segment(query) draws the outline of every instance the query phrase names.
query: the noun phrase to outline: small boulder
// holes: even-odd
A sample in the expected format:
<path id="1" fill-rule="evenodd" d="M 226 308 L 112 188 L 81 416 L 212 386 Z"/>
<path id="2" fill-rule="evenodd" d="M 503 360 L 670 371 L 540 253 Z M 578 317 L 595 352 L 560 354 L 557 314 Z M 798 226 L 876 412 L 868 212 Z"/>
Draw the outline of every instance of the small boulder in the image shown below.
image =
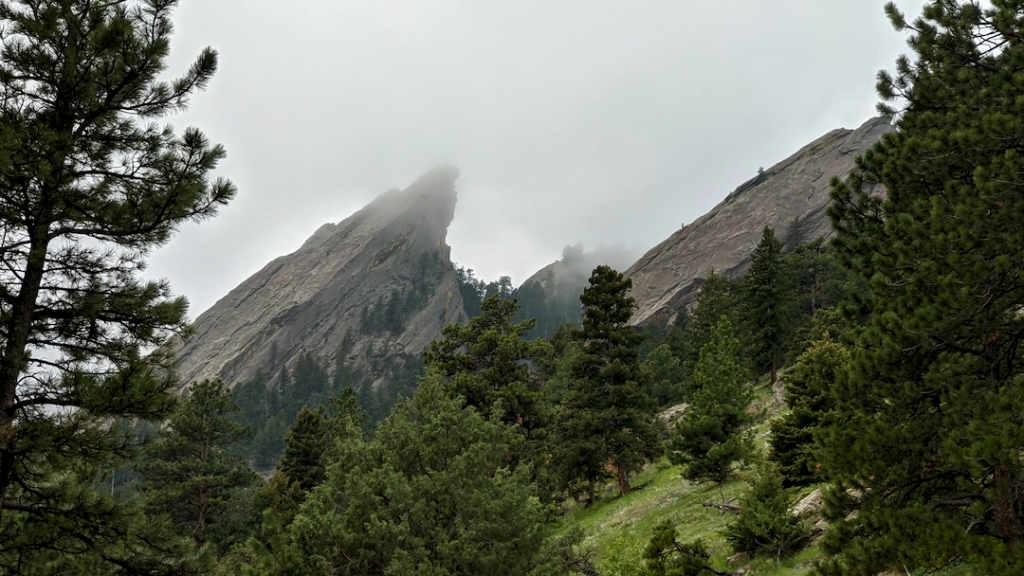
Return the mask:
<path id="1" fill-rule="evenodd" d="M 657 414 L 657 418 L 666 424 L 671 428 L 674 428 L 676 423 L 682 416 L 689 405 L 686 403 L 682 403 L 668 408 Z"/>
<path id="2" fill-rule="evenodd" d="M 823 508 L 824 504 L 821 491 L 816 489 L 802 499 L 793 507 L 792 512 L 795 516 L 803 516 L 819 512 Z"/>

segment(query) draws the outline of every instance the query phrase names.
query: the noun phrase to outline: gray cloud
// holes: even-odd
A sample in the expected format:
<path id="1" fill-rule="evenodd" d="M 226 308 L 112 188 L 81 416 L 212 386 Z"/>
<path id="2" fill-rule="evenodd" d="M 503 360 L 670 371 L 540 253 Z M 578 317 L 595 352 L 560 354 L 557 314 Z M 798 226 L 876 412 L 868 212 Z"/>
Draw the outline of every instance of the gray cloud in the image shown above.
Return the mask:
<path id="1" fill-rule="evenodd" d="M 517 284 L 559 255 L 565 244 L 652 246 L 708 210 L 739 184 L 833 127 L 856 127 L 875 113 L 874 75 L 906 50 L 904 36 L 891 30 L 878 2 L 859 0 L 747 0 L 636 2 L 590 1 L 400 1 L 386 2 L 246 0 L 184 1 L 177 13 L 170 71 L 183 70 L 204 45 L 220 51 L 220 70 L 206 93 L 196 96 L 188 113 L 169 119 L 175 126 L 197 125 L 230 154 L 219 172 L 237 182 L 240 197 L 215 220 L 183 229 L 177 238 L 153 255 L 150 275 L 169 278 L 176 291 L 190 297 L 193 317 L 275 256 L 291 252 L 322 223 L 339 221 L 385 190 L 408 185 L 417 175 L 444 161 L 460 167 L 459 204 L 449 236 L 453 259 L 489 280 L 508 273 Z M 909 15 L 918 13 L 921 2 L 899 2 Z"/>

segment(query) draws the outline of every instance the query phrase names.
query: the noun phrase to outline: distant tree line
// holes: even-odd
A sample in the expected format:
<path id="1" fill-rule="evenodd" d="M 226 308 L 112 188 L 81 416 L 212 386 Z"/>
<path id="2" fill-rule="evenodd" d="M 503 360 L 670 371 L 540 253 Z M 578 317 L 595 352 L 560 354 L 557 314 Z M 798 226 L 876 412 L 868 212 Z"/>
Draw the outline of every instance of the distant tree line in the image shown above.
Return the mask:
<path id="1" fill-rule="evenodd" d="M 495 281 L 487 282 L 474 276 L 473 270 L 457 267 L 456 274 L 467 315 L 472 319 L 482 313 L 481 302 L 491 296 L 516 300 L 519 306 L 516 318 L 520 322 L 530 319 L 535 321 L 533 327 L 525 334 L 525 338 L 551 338 L 561 325 L 568 324 L 580 325 L 582 317 L 582 308 L 579 298 L 587 285 L 587 276 L 580 276 L 577 280 L 573 274 L 568 274 L 568 280 L 559 281 L 553 269 L 539 281 L 529 281 L 517 288 L 513 288 L 511 277 L 504 276 Z M 583 257 L 583 245 L 565 247 L 560 264 L 573 268 L 578 268 Z"/>
<path id="2" fill-rule="evenodd" d="M 397 400 L 402 397 L 411 397 L 423 372 L 423 361 L 416 356 L 406 355 L 389 356 L 375 363 L 375 372 L 366 375 L 350 366 L 348 359 L 356 337 L 349 333 L 338 350 L 332 371 L 321 365 L 309 352 L 300 356 L 291 370 L 285 365 L 271 381 L 261 374 L 236 386 L 232 392 L 232 399 L 242 408 L 233 418 L 240 424 L 252 430 L 252 436 L 240 442 L 233 450 L 249 459 L 259 469 L 273 468 L 285 450 L 285 434 L 302 408 L 329 408 L 331 400 L 351 389 L 358 407 L 364 414 L 363 424 L 369 428 L 386 417 Z M 386 383 L 383 387 L 375 389 L 371 382 L 380 379 Z"/>

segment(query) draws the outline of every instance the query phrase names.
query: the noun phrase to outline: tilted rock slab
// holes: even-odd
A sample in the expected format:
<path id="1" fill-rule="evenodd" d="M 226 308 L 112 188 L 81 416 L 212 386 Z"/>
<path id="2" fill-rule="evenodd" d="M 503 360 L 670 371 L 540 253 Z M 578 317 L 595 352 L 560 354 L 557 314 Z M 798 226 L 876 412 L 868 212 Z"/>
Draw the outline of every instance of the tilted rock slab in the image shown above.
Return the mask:
<path id="1" fill-rule="evenodd" d="M 672 315 L 694 300 L 698 289 L 712 269 L 728 277 L 737 277 L 749 267 L 750 255 L 760 240 L 764 226 L 773 227 L 778 237 L 790 245 L 832 235 L 833 231 L 824 210 L 830 200 L 830 180 L 834 175 L 844 179 L 855 166 L 855 160 L 892 128 L 886 118 L 874 118 L 855 130 L 839 129 L 822 136 L 793 155 L 740 186 L 718 205 L 695 222 L 686 226 L 649 251 L 625 272 L 633 281 L 632 296 L 638 301 L 632 323 L 640 325 Z"/>
<path id="2" fill-rule="evenodd" d="M 417 354 L 440 335 L 442 326 L 465 319 L 464 307 L 446 241 L 447 229 L 453 218 L 456 201 L 455 182 L 459 174 L 458 169 L 444 165 L 423 175 L 403 191 L 389 190 L 341 223 L 323 225 L 295 252 L 272 261 L 199 316 L 193 325 L 194 334 L 179 350 L 179 375 L 183 383 L 218 377 L 231 387 L 262 373 L 270 377 L 308 351 L 325 367 L 332 367 L 346 334 L 351 332 L 356 342 L 349 354 L 349 364 L 372 373 L 373 363 L 393 354 Z M 402 334 L 367 335 L 359 333 L 362 312 L 396 290 L 409 290 L 422 255 L 439 255 L 441 268 L 428 303 L 405 322 Z"/>

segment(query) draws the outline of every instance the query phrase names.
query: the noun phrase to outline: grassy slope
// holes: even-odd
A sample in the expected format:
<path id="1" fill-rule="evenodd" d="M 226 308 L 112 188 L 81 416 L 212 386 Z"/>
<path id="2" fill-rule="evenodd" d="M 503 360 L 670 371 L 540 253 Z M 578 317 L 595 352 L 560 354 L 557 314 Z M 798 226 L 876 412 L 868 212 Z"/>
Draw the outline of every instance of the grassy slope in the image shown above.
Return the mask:
<path id="1" fill-rule="evenodd" d="M 650 576 L 644 569 L 643 553 L 656 525 L 669 518 L 676 525 L 678 541 L 685 542 L 701 537 L 712 553 L 711 564 L 716 568 L 763 576 L 799 576 L 813 573 L 814 561 L 825 555 L 818 545 L 812 545 L 794 556 L 777 561 L 773 558 L 758 558 L 730 563 L 726 560 L 734 553 L 721 533 L 733 516 L 702 505 L 706 501 L 722 502 L 737 498 L 748 488 L 747 478 L 754 473 L 749 466 L 737 471 L 733 478 L 721 487 L 714 484 L 695 484 L 681 478 L 681 469 L 663 459 L 632 480 L 633 492 L 622 498 L 611 483 L 593 507 L 569 502 L 560 526 L 563 531 L 578 525 L 587 536 L 584 546 L 593 550 L 595 562 L 602 576 Z M 760 414 L 749 431 L 757 452 L 767 453 L 767 442 L 771 421 L 787 412 L 785 406 L 773 399 L 771 389 L 762 381 L 753 391 L 753 405 Z M 935 571 L 917 571 L 915 575 L 928 573 L 937 576 L 957 576 L 973 574 L 970 565 L 959 565 Z M 812 491 L 812 487 L 795 494 L 793 502 Z"/>
<path id="2" fill-rule="evenodd" d="M 726 561 L 733 553 L 721 533 L 733 516 L 702 505 L 705 500 L 718 502 L 739 497 L 747 488 L 746 476 L 753 472 L 748 469 L 742 470 L 722 487 L 712 484 L 696 485 L 682 478 L 680 468 L 669 464 L 664 459 L 633 480 L 634 492 L 621 499 L 616 489 L 609 489 L 594 506 L 590 508 L 572 503 L 562 522 L 564 529 L 574 526 L 580 526 L 588 536 L 584 546 L 593 548 L 602 576 L 644 576 L 642 554 L 655 526 L 666 519 L 671 519 L 676 526 L 679 541 L 686 542 L 701 537 L 712 552 L 712 564 L 715 568 L 734 570 L 747 569 L 752 573 L 774 576 L 796 576 L 812 572 L 813 561 L 823 555 L 816 545 L 794 556 L 777 562 L 773 559 L 757 559 L 730 564 Z M 765 450 L 770 419 L 763 413 L 751 431 L 760 450 Z M 762 383 L 754 391 L 753 404 L 759 408 L 771 404 L 771 389 Z M 778 417 L 781 406 L 771 406 L 766 411 Z"/>
<path id="3" fill-rule="evenodd" d="M 733 553 L 720 533 L 733 516 L 702 505 L 702 501 L 721 501 L 723 493 L 727 500 L 739 496 L 747 487 L 743 472 L 721 488 L 712 484 L 695 485 L 681 478 L 679 469 L 663 461 L 634 480 L 634 491 L 623 498 L 618 497 L 617 490 L 606 492 L 598 503 L 591 507 L 573 505 L 562 522 L 563 527 L 580 526 L 588 536 L 584 546 L 593 548 L 597 565 L 603 576 L 631 576 L 644 574 L 642 554 L 655 526 L 667 518 L 676 523 L 679 540 L 684 542 L 701 537 L 713 553 L 712 566 L 736 571 L 743 567 L 757 574 L 782 576 L 809 574 L 815 558 L 822 554 L 815 546 L 777 564 L 774 559 L 758 559 L 730 564 L 725 560 Z"/>

